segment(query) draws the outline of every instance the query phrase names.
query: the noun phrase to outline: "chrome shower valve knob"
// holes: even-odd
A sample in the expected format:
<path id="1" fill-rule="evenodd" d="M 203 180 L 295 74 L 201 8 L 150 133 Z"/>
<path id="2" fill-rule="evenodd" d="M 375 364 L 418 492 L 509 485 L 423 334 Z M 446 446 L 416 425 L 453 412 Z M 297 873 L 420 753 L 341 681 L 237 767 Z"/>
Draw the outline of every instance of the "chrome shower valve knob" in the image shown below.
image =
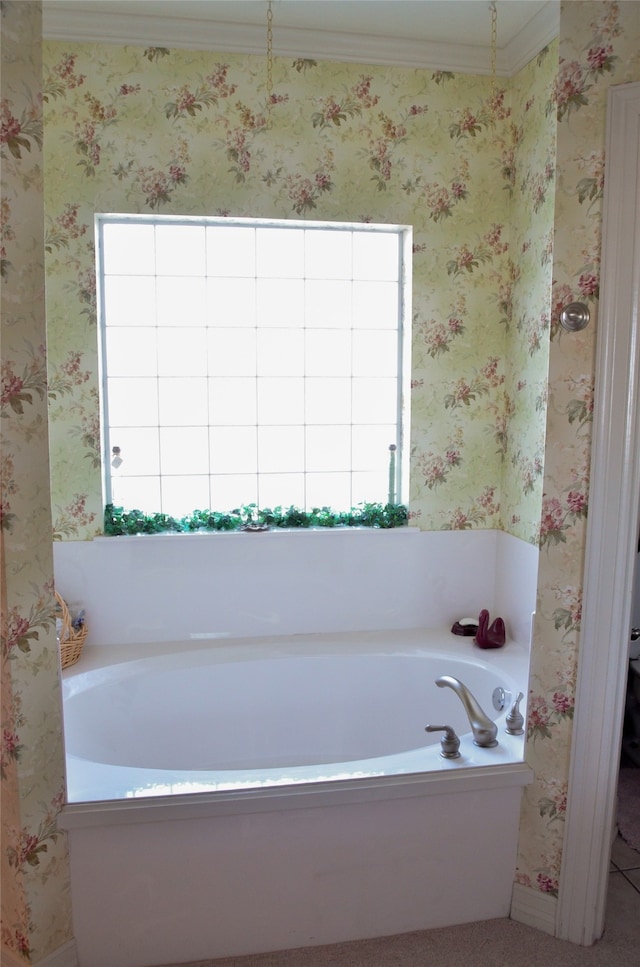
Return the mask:
<path id="1" fill-rule="evenodd" d="M 521 691 L 513 704 L 506 718 L 506 732 L 513 735 L 521 735 L 524 731 L 524 718 L 519 708 L 519 703 L 525 697 Z"/>

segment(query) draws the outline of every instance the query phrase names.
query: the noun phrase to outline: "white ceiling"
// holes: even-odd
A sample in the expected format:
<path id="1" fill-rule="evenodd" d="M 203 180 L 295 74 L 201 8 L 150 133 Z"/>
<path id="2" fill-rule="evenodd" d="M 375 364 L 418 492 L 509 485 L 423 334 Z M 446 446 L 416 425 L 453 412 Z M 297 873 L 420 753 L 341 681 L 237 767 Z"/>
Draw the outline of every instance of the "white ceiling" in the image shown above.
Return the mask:
<path id="1" fill-rule="evenodd" d="M 426 67 L 481 73 L 490 72 L 491 12 L 489 0 L 272 0 L 274 53 L 278 55 Z M 43 30 L 46 38 L 95 41 L 265 53 L 267 0 L 43 0 Z M 497 0 L 497 73 L 509 76 L 521 67 L 558 33 L 559 3 L 555 0 Z"/>

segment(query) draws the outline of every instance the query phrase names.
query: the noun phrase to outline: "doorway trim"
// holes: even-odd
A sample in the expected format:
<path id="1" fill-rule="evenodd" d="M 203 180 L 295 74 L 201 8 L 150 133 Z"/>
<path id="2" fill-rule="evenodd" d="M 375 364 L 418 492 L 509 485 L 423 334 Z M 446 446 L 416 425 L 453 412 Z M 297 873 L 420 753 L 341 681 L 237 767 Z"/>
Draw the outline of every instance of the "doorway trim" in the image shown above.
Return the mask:
<path id="1" fill-rule="evenodd" d="M 601 293 L 597 345 L 591 475 L 579 658 L 563 857 L 556 917 L 556 937 L 590 946 L 603 933 L 611 847 L 616 811 L 616 798 L 626 685 L 634 569 L 638 540 L 640 481 L 640 111 L 640 82 L 611 88 L 608 95 L 605 185 L 602 234 Z"/>

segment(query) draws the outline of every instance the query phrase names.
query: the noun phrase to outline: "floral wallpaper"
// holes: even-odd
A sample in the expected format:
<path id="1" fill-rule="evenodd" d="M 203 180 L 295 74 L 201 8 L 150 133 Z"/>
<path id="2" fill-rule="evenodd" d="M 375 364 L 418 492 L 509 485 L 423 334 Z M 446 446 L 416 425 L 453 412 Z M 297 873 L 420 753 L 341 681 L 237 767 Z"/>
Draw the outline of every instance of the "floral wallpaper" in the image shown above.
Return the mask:
<path id="1" fill-rule="evenodd" d="M 545 49 L 513 79 L 511 93 L 512 113 L 506 139 L 500 146 L 500 163 L 509 183 L 507 190 L 510 200 L 510 244 L 505 273 L 498 280 L 495 298 L 506 337 L 504 394 L 502 412 L 496 419 L 495 437 L 502 453 L 503 467 L 501 482 L 502 521 L 506 530 L 537 545 L 544 459 L 550 319 L 550 303 L 553 237 L 552 232 L 555 191 L 555 121 L 552 107 L 553 85 L 557 64 L 557 46 L 555 42 L 551 49 Z M 535 518 L 528 515 L 535 505 L 537 512 Z"/>
<path id="2" fill-rule="evenodd" d="M 537 611 L 531 668 L 527 758 L 536 775 L 535 782 L 524 791 L 517 882 L 557 897 L 561 865 L 575 691 L 579 651 L 593 400 L 604 168 L 606 101 L 609 86 L 640 80 L 640 4 L 636 2 L 572 2 L 561 5 L 559 68 L 554 90 L 554 103 L 557 114 L 557 173 L 555 227 L 553 242 L 553 296 L 540 546 Z M 580 333 L 567 333 L 559 324 L 560 307 L 573 300 L 586 301 L 592 309 L 592 323 Z"/>
<path id="3" fill-rule="evenodd" d="M 607 88 L 640 79 L 639 3 L 575 2 L 561 4 L 560 40 L 492 95 L 489 80 L 441 72 L 276 61 L 271 130 L 267 130 L 262 59 L 151 49 L 44 43 L 45 221 L 43 232 L 40 79 L 40 5 L 2 1 L 2 159 L 2 525 L 2 944 L 33 963 L 72 937 L 66 845 L 55 824 L 63 789 L 58 673 L 52 617 L 42 240 L 47 248 L 48 351 L 54 533 L 58 538 L 86 538 L 100 530 L 95 314 L 92 236 L 93 210 L 195 212 L 335 218 L 389 219 L 415 224 L 411 511 L 418 527 L 503 527 L 541 547 L 528 728 L 528 757 L 537 777 L 523 801 L 517 878 L 523 885 L 555 897 L 561 862 L 580 620 L 597 318 L 583 333 L 566 334 L 559 326 L 559 307 L 571 298 L 586 298 L 597 313 Z M 554 298 L 544 295 L 551 277 Z"/>
<path id="4" fill-rule="evenodd" d="M 54 615 L 48 452 L 44 292 L 42 114 L 41 89 L 41 5 L 2 2 L 2 86 L 0 104 L 0 145 L 2 165 L 2 237 L 0 248 L 2 279 L 2 362 L 0 494 L 2 614 L 1 633 L 2 693 L 2 734 L 0 754 L 2 913 L 2 947 L 32 963 L 60 947 L 72 934 L 66 839 L 57 829 L 56 818 L 65 797 L 59 671 Z"/>
<path id="5" fill-rule="evenodd" d="M 554 117 L 545 110 L 551 97 L 556 57 L 546 50 L 527 71 L 521 84 L 528 100 L 510 82 L 493 90 L 490 78 L 434 71 L 275 59 L 272 101 L 267 104 L 265 58 L 194 51 L 47 42 L 44 49 L 46 250 L 53 516 L 56 539 L 87 539 L 102 530 L 102 513 L 93 222 L 94 211 L 201 214 L 389 222 L 414 225 L 410 509 L 413 524 L 425 529 L 504 528 L 528 541 L 537 542 L 540 513 L 551 278 L 549 250 L 553 212 Z"/>

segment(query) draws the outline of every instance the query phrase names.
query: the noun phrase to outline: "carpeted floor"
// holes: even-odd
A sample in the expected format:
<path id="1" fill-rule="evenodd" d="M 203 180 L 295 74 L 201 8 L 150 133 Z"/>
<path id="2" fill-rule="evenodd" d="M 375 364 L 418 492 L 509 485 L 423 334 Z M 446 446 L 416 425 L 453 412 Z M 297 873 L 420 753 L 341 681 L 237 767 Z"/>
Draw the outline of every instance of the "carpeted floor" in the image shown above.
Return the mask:
<path id="1" fill-rule="evenodd" d="M 601 940 L 587 948 L 558 940 L 531 927 L 506 919 L 501 919 L 406 934 L 391 937 L 247 956 L 197 962 L 181 967 L 637 967 L 640 947 L 640 888 L 633 885 L 634 861 L 634 854 L 622 843 L 618 854 L 624 858 L 630 855 L 631 872 L 624 873 L 625 863 L 621 859 L 622 869 L 615 867 L 610 876 L 605 933 Z"/>
<path id="2" fill-rule="evenodd" d="M 619 773 L 618 790 L 618 804 L 617 817 L 620 834 L 627 844 L 636 850 L 640 850 L 640 768 L 621 768 Z"/>
<path id="3" fill-rule="evenodd" d="M 638 967 L 638 938 L 625 944 L 618 943 L 607 946 L 605 939 L 589 949 L 553 939 L 535 930 L 509 920 L 498 920 L 443 930 L 413 933 L 377 940 L 361 941 L 316 948 L 307 948 L 249 957 L 200 962 L 188 967 L 503 967 L 519 965 L 523 967 Z"/>
<path id="4" fill-rule="evenodd" d="M 558 940 L 531 927 L 506 919 L 500 919 L 416 932 L 389 937 L 197 962 L 172 967 L 515 967 L 638 967 L 640 946 L 640 768 L 620 769 L 618 800 L 618 824 L 621 835 L 614 842 L 608 891 L 605 930 L 603 937 L 591 947 L 583 947 Z"/>

